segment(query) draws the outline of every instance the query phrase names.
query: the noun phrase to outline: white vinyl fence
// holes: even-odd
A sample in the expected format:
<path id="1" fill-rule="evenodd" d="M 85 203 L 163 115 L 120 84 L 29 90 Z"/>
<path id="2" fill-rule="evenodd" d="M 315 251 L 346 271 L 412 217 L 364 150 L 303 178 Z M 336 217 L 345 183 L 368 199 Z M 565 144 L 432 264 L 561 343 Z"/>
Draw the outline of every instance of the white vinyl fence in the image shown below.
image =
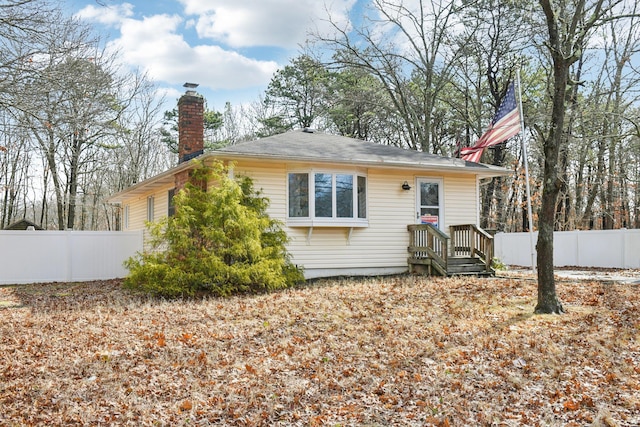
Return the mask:
<path id="1" fill-rule="evenodd" d="M 102 280 L 125 277 L 127 272 L 123 265 L 124 261 L 143 248 L 143 231 L 128 232 L 76 231 L 0 231 L 0 284 L 16 284 L 50 282 L 66 282 Z"/>
<path id="2" fill-rule="evenodd" d="M 0 231 L 0 285 L 48 282 L 65 282 L 103 280 L 123 277 L 128 274 L 122 263 L 143 248 L 143 232 L 59 231 Z M 554 232 L 554 266 L 566 266 L 618 268 L 640 268 L 640 230 L 611 230 Z M 530 238 L 528 233 L 497 233 L 495 237 L 495 256 L 507 265 L 531 266 Z M 534 246 L 537 239 L 537 232 L 534 232 Z"/>
<path id="3" fill-rule="evenodd" d="M 565 266 L 595 267 L 636 269 L 640 267 L 640 230 L 619 229 L 621 230 L 599 230 L 554 232 L 554 266 L 558 267 Z M 495 255 L 504 265 L 531 266 L 531 250 L 529 233 L 497 233 L 495 237 Z M 534 252 L 537 239 L 537 232 L 534 232 Z"/>

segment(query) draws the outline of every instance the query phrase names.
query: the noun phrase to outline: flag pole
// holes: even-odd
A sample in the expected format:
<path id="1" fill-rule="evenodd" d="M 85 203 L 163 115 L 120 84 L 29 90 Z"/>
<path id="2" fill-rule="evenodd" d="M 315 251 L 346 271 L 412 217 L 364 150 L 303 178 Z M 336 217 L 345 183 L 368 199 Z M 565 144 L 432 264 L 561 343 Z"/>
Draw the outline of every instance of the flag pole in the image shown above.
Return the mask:
<path id="1" fill-rule="evenodd" d="M 531 267 L 534 274 L 536 273 L 536 261 L 533 231 L 533 225 L 530 190 L 528 164 L 527 145 L 525 139 L 525 132 L 523 116 L 522 101 L 520 75 L 520 71 L 518 68 L 517 73 L 518 96 L 519 104 L 519 110 L 521 129 L 521 135 L 523 155 L 524 161 L 527 204 L 528 221 L 530 242 L 531 258 Z"/>

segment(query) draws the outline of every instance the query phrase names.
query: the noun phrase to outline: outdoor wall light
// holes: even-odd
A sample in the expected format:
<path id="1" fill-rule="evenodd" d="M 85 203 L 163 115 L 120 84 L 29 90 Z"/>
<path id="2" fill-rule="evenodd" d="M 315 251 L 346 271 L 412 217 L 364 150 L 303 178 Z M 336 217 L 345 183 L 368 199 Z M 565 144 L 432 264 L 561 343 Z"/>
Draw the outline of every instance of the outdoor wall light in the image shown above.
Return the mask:
<path id="1" fill-rule="evenodd" d="M 403 181 L 405 182 L 402 185 L 402 189 L 407 191 L 411 189 L 411 187 L 407 181 Z"/>

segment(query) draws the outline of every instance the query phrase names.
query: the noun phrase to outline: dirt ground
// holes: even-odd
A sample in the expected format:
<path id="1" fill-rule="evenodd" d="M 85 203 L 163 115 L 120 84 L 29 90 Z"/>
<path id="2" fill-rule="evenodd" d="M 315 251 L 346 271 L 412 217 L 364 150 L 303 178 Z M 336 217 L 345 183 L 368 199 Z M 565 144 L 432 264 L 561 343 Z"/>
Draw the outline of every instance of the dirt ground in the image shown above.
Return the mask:
<path id="1" fill-rule="evenodd" d="M 640 270 L 636 269 L 591 268 L 572 266 L 566 267 L 556 267 L 553 274 L 560 280 L 593 280 L 597 281 L 636 284 L 640 284 Z M 508 266 L 506 270 L 501 270 L 497 272 L 497 277 L 536 279 L 535 274 L 530 267 L 514 266 Z"/>

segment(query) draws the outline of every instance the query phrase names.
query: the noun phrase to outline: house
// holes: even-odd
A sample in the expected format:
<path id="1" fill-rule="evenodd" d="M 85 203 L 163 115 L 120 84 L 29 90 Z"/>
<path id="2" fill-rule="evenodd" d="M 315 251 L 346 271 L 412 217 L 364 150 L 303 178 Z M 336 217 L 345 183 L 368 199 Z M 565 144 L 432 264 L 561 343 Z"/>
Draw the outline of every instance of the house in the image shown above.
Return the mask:
<path id="1" fill-rule="evenodd" d="M 288 249 L 295 264 L 304 267 L 306 278 L 342 275 L 368 275 L 389 274 L 425 269 L 429 272 L 444 274 L 469 270 L 476 272 L 489 272 L 493 245 L 490 236 L 478 228 L 480 206 L 479 179 L 510 174 L 506 169 L 307 130 L 293 131 L 204 153 L 202 120 L 203 98 L 191 89 L 179 99 L 179 164 L 171 169 L 113 195 L 109 201 L 121 205 L 123 230 L 142 230 L 146 221 L 172 214 L 172 197 L 186 182 L 195 157 L 206 164 L 217 159 L 234 166 L 231 173 L 251 177 L 255 188 L 270 200 L 269 216 L 281 220 L 290 239 Z M 480 271 L 466 264 L 478 264 L 470 258 L 481 258 Z M 455 261 L 465 265 L 454 268 Z"/>
<path id="2" fill-rule="evenodd" d="M 24 218 L 11 224 L 4 228 L 4 230 L 44 230 L 42 227 L 37 224 Z"/>

